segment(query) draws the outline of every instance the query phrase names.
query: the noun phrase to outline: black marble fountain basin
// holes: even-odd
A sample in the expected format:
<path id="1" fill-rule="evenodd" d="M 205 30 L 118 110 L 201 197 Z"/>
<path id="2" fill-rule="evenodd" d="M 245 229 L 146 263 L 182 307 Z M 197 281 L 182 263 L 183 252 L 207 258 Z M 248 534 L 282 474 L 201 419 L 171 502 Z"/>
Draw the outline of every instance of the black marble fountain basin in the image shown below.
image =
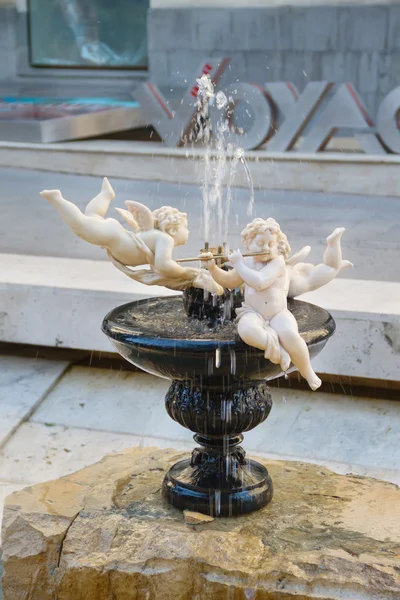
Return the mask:
<path id="1" fill-rule="evenodd" d="M 103 323 L 103 331 L 109 337 L 119 353 L 131 363 L 152 374 L 169 379 L 189 381 L 202 379 L 204 383 L 211 379 L 229 378 L 252 381 L 265 379 L 269 380 L 283 375 L 280 367 L 265 359 L 263 352 L 248 346 L 237 335 L 234 321 L 228 321 L 222 324 L 211 324 L 206 320 L 200 320 L 186 316 L 181 296 L 175 296 L 141 300 L 117 307 L 106 316 Z M 335 329 L 335 323 L 331 315 L 320 307 L 299 300 L 290 300 L 288 306 L 298 322 L 300 333 L 307 344 L 312 358 L 320 352 Z"/>
<path id="2" fill-rule="evenodd" d="M 195 433 L 194 438 L 199 447 L 195 448 L 190 458 L 174 464 L 163 479 L 163 495 L 174 507 L 192 510 L 215 516 L 237 516 L 266 506 L 272 500 L 273 486 L 267 469 L 257 461 L 247 458 L 241 444 L 244 432 L 251 430 L 267 418 L 272 406 L 272 399 L 266 381 L 282 375 L 280 367 L 265 359 L 263 352 L 248 346 L 239 339 L 233 319 L 222 323 L 215 319 L 200 319 L 187 316 L 188 297 L 176 296 L 142 300 L 121 306 L 111 311 L 104 319 L 103 330 L 123 357 L 147 372 L 173 380 L 165 398 L 166 411 L 172 419 Z M 309 303 L 293 300 L 288 305 L 297 320 L 300 332 L 308 347 L 312 358 L 319 353 L 335 330 L 334 320 L 328 312 Z M 208 314 L 218 313 L 218 308 L 203 305 Z M 195 301 L 188 310 L 202 309 Z"/>

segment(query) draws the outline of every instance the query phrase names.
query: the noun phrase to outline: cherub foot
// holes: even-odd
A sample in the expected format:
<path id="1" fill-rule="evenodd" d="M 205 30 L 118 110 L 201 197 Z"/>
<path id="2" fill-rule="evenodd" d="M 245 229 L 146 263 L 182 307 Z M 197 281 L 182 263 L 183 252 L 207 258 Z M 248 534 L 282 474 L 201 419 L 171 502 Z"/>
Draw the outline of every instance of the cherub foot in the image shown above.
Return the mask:
<path id="1" fill-rule="evenodd" d="M 40 194 L 40 195 L 54 205 L 58 204 L 63 199 L 60 190 L 43 190 Z"/>
<path id="2" fill-rule="evenodd" d="M 347 268 L 350 268 L 354 267 L 353 263 L 347 260 L 342 260 L 340 270 L 343 270 Z"/>
<path id="3" fill-rule="evenodd" d="M 341 238 L 345 230 L 344 226 L 339 228 L 336 228 L 327 238 L 326 240 L 328 244 L 329 245 L 333 244 L 336 240 Z"/>
<path id="4" fill-rule="evenodd" d="M 291 362 L 291 358 L 290 356 L 285 349 L 281 346 L 280 349 L 280 365 L 283 371 L 285 372 L 289 369 Z"/>
<path id="5" fill-rule="evenodd" d="M 102 192 L 106 194 L 106 196 L 111 198 L 111 201 L 115 196 L 116 195 L 107 177 L 104 177 L 102 183 Z"/>
<path id="6" fill-rule="evenodd" d="M 312 372 L 308 378 L 307 376 L 307 381 L 310 387 L 313 391 L 317 390 L 321 385 L 322 383 L 321 379 L 314 373 L 316 372 Z"/>

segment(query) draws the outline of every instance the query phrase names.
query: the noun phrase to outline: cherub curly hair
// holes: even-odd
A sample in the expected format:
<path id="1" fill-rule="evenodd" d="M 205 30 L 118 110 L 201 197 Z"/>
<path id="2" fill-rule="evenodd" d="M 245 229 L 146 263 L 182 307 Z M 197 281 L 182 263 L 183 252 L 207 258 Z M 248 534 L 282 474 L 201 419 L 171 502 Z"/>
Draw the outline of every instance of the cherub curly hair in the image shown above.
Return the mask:
<path id="1" fill-rule="evenodd" d="M 242 243 L 247 246 L 248 241 L 250 241 L 257 235 L 263 233 L 268 230 L 277 234 L 278 248 L 278 253 L 282 255 L 287 260 L 291 252 L 291 248 L 286 235 L 282 232 L 278 223 L 272 218 L 264 219 L 260 218 L 256 218 L 250 223 L 249 223 L 241 233 Z"/>
<path id="2" fill-rule="evenodd" d="M 183 221 L 187 219 L 187 213 L 181 213 L 178 209 L 168 206 L 164 206 L 160 208 L 153 211 L 154 223 L 154 227 L 162 231 L 171 235 L 174 235 Z"/>

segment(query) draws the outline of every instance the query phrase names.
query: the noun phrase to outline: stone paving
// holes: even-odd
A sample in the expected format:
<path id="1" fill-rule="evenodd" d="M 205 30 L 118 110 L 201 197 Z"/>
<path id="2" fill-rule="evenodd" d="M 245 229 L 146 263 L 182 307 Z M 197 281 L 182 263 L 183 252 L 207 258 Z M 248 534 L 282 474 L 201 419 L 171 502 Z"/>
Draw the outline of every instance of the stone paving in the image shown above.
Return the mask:
<path id="1" fill-rule="evenodd" d="M 165 412 L 163 398 L 169 382 L 141 372 L 80 366 L 67 361 L 15 357 L 3 354 L 0 358 L 0 503 L 12 491 L 38 482 L 60 477 L 97 461 L 105 455 L 134 445 L 166 447 L 188 450 L 193 447 L 192 434 L 171 420 Z M 400 403 L 394 400 L 381 400 L 274 387 L 272 391 L 274 403 L 272 413 L 267 421 L 245 436 L 245 447 L 252 454 L 273 458 L 307 461 L 326 465 L 338 472 L 367 475 L 400 484 Z"/>

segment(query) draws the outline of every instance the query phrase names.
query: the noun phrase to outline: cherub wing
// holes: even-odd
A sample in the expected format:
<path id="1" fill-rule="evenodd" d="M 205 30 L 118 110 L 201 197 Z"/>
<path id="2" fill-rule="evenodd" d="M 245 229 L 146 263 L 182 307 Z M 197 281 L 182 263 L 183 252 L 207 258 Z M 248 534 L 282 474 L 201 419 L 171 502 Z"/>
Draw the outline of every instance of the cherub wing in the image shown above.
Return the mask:
<path id="1" fill-rule="evenodd" d="M 116 208 L 116 210 L 127 222 L 135 232 L 146 231 L 154 229 L 154 218 L 150 209 L 144 205 L 138 202 L 127 200 L 125 204 L 128 210 Z"/>
<path id="2" fill-rule="evenodd" d="M 306 246 L 289 258 L 286 262 L 286 264 L 290 266 L 294 266 L 301 262 L 303 262 L 310 252 L 311 251 L 311 247 L 310 246 Z"/>
<path id="3" fill-rule="evenodd" d="M 148 231 L 154 229 L 154 218 L 151 210 L 146 206 L 138 202 L 127 200 L 129 201 L 125 201 L 125 205 L 135 221 L 137 222 L 140 231 Z"/>
<path id="4" fill-rule="evenodd" d="M 131 227 L 136 233 L 139 229 L 139 225 L 135 218 L 134 217 L 128 210 L 122 209 L 115 207 L 115 209 L 125 220 Z"/>

